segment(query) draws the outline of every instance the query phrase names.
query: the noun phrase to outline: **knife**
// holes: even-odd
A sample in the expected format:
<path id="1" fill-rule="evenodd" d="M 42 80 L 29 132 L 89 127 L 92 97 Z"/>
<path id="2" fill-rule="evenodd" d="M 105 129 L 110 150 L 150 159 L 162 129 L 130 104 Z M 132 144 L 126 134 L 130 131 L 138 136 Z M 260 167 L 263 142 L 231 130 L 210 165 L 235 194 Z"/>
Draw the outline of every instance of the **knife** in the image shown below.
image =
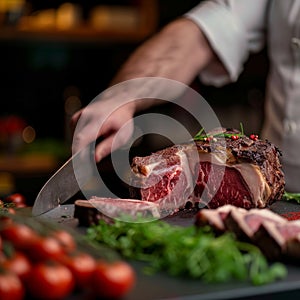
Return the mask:
<path id="1" fill-rule="evenodd" d="M 32 216 L 39 216 L 51 210 L 64 203 L 78 192 L 80 191 L 82 185 L 87 182 L 93 175 L 95 171 L 94 169 L 90 167 L 90 164 L 95 165 L 94 153 L 95 143 L 91 143 L 75 154 L 64 163 L 45 184 L 39 192 L 34 202 L 32 209 Z"/>

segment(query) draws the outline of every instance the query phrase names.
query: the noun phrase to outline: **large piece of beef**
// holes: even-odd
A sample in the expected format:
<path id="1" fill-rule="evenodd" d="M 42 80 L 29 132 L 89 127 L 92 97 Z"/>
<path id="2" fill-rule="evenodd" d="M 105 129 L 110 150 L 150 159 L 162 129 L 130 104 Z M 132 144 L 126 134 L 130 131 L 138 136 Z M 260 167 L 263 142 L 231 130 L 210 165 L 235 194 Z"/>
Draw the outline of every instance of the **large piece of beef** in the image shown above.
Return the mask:
<path id="1" fill-rule="evenodd" d="M 285 183 L 280 160 L 280 152 L 277 147 L 268 141 L 259 139 L 255 136 L 248 137 L 235 130 L 221 128 L 207 134 L 205 138 L 184 144 L 172 146 L 144 157 L 135 157 L 132 162 L 132 169 L 133 173 L 131 195 L 134 198 L 157 203 L 161 209 L 169 213 L 185 206 L 187 202 L 204 205 L 211 209 L 228 204 L 248 209 L 253 208 L 263 208 L 277 200 L 281 199 L 284 192 Z"/>

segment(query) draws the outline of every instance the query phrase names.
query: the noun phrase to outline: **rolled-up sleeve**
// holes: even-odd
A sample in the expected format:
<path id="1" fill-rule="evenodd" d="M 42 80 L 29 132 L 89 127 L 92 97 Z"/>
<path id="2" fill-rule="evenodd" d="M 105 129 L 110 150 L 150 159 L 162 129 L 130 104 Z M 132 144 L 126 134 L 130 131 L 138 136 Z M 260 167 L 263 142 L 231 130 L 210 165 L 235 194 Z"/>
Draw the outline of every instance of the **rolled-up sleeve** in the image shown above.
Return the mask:
<path id="1" fill-rule="evenodd" d="M 204 83 L 219 86 L 226 84 L 230 82 L 236 81 L 243 70 L 243 66 L 251 52 L 256 52 L 262 49 L 265 42 L 265 38 L 267 18 L 267 11 L 269 0 L 207 0 L 202 2 L 192 10 L 185 14 L 185 17 L 190 19 L 196 23 L 201 29 L 205 35 L 214 51 L 226 69 L 227 73 L 221 74 L 215 72 L 215 69 L 209 66 L 199 74 L 200 78 Z"/>

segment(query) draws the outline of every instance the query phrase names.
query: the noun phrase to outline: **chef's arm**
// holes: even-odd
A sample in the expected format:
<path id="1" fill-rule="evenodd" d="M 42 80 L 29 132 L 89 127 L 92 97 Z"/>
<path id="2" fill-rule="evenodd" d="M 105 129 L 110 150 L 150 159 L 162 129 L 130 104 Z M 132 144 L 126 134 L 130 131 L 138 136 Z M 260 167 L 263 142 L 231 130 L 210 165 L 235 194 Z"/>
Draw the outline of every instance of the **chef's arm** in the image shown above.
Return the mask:
<path id="1" fill-rule="evenodd" d="M 130 79 L 149 77 L 162 77 L 178 81 L 188 85 L 193 81 L 200 71 L 209 66 L 211 70 L 214 67 L 221 72 L 225 72 L 206 39 L 197 25 L 190 20 L 184 18 L 180 18 L 166 26 L 158 33 L 138 48 L 121 68 L 111 83 L 113 87 L 113 96 L 110 89 L 101 95 L 101 101 L 95 101 L 75 114 L 72 118 L 71 122 L 75 132 L 72 146 L 75 153 L 84 146 L 99 137 L 103 138 L 102 142 L 97 145 L 95 154 L 97 162 L 99 160 L 126 142 L 132 134 L 134 128 L 132 119 L 135 113 L 141 110 L 157 104 L 156 95 L 158 99 L 172 99 L 176 97 L 180 91 L 174 91 L 163 85 L 148 86 L 152 81 L 143 80 L 143 84 L 130 86 L 126 85 L 116 85 Z M 142 99 L 145 94 L 145 90 L 154 90 L 153 100 L 149 98 Z M 126 101 L 121 99 L 128 99 L 128 91 L 131 97 L 133 92 L 135 99 L 141 99 L 136 101 Z M 126 122 L 127 125 L 126 130 L 119 131 Z M 167 93 L 166 98 L 164 93 Z"/>
<path id="2" fill-rule="evenodd" d="M 210 69 L 214 68 L 214 72 L 221 73 L 226 72 L 225 70 L 210 46 L 206 38 L 198 26 L 191 20 L 184 18 L 179 18 L 166 26 L 158 33 L 139 47 L 129 58 L 121 68 L 111 83 L 114 84 L 130 79 L 142 77 L 162 77 L 178 81 L 183 83 L 189 85 L 200 72 L 209 65 Z M 139 101 L 135 110 L 145 109 L 154 103 L 147 99 L 147 101 Z"/>

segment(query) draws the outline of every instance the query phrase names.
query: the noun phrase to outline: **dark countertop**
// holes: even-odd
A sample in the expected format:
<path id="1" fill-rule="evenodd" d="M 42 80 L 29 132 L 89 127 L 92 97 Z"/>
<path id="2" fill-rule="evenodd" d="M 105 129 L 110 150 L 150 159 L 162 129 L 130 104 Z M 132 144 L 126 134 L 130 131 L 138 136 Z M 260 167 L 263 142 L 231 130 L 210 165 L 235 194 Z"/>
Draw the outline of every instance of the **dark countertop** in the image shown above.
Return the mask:
<path id="1" fill-rule="evenodd" d="M 218 284 L 207 284 L 195 279 L 191 279 L 173 278 L 165 274 L 160 273 L 153 276 L 145 275 L 143 271 L 143 263 L 137 262 L 131 262 L 137 273 L 138 280 L 136 286 L 133 290 L 125 299 L 132 300 L 147 300 L 162 299 L 169 300 L 174 299 L 178 300 L 211 299 L 242 299 L 246 300 L 255 299 L 270 299 L 274 300 L 286 297 L 300 298 L 300 266 L 294 265 L 287 265 L 288 271 L 287 277 L 283 280 L 261 286 L 254 286 L 249 283 L 241 282 L 233 282 Z M 64 225 L 74 227 L 79 229 L 77 220 L 73 218 L 74 209 L 74 205 L 73 204 L 63 205 L 43 215 L 42 218 L 50 219 Z M 278 201 L 270 207 L 275 213 L 284 214 L 294 211 L 300 211 L 300 205 L 292 202 Z M 183 216 L 177 216 L 173 218 L 167 218 L 170 223 L 185 225 L 193 224 L 193 217 L 185 215 Z M 76 295 L 73 300 L 77 299 Z"/>

